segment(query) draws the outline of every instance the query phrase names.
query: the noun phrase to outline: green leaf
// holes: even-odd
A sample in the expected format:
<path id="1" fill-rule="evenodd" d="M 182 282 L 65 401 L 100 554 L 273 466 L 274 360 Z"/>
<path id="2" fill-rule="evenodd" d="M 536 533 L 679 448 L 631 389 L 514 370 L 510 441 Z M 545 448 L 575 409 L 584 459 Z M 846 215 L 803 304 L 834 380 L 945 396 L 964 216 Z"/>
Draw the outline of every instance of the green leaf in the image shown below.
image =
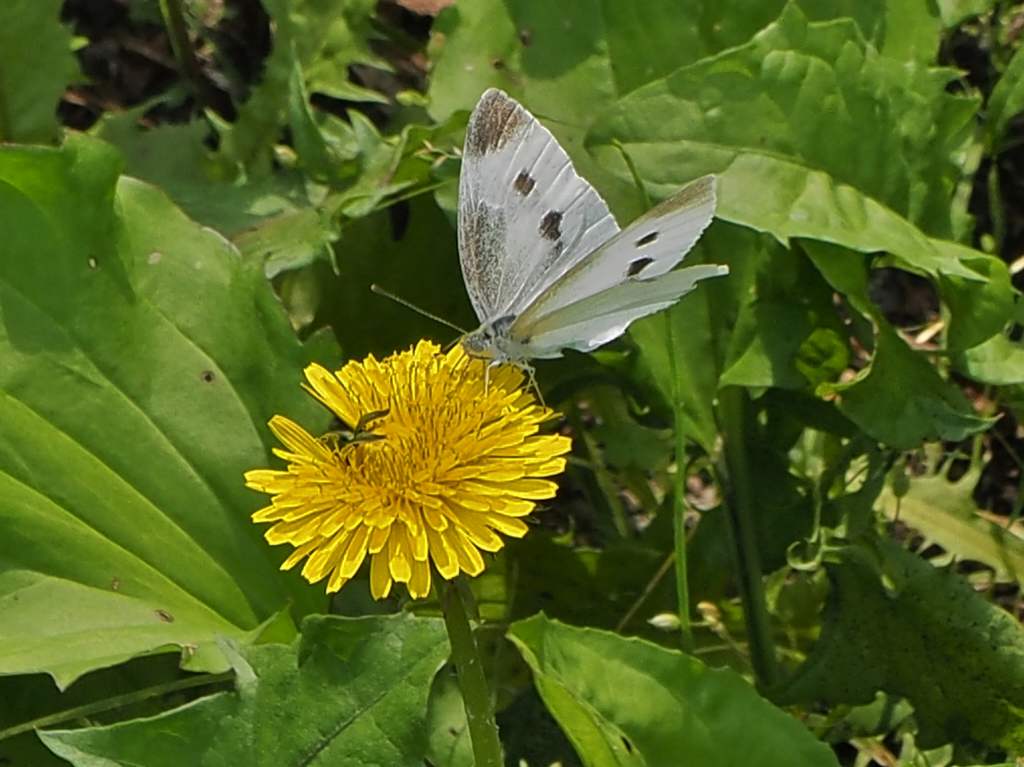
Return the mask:
<path id="1" fill-rule="evenodd" d="M 783 703 L 821 701 L 830 704 L 857 704 L 870 702 L 878 689 L 911 701 L 919 729 L 917 744 L 927 749 L 949 742 L 966 745 L 984 744 L 1019 751 L 1024 741 L 1024 631 L 1013 616 L 981 599 L 957 574 L 936 568 L 892 543 L 882 541 L 872 558 L 855 549 L 844 550 L 840 563 L 827 566 L 832 586 L 825 612 L 822 634 L 805 664 L 788 684 L 772 696 Z M 882 572 L 873 560 L 880 556 Z"/>
<path id="2" fill-rule="evenodd" d="M 727 669 L 710 669 L 695 658 L 642 641 L 592 629 L 576 629 L 540 615 L 511 625 L 509 635 L 533 671 L 536 686 L 549 709 L 561 725 L 587 766 L 692 764 L 745 767 L 838 765 L 830 749 L 816 740 L 804 726 L 760 697 L 737 673 Z"/>
<path id="3" fill-rule="evenodd" d="M 62 0 L 6 0 L 0 7 L 0 142 L 49 143 L 58 138 L 57 106 L 62 94 L 70 82 L 83 79 L 72 51 L 72 34 L 60 21 Z"/>
<path id="4" fill-rule="evenodd" d="M 304 208 L 267 219 L 259 225 L 239 233 L 232 241 L 246 259 L 256 263 L 261 263 L 267 278 L 273 278 L 282 273 L 308 266 L 319 260 L 333 260 L 331 225 L 323 213 L 313 208 Z"/>
<path id="5" fill-rule="evenodd" d="M 1007 264 L 1000 259 L 989 256 L 973 256 L 968 253 L 962 258 L 962 262 L 978 274 L 985 276 L 986 281 L 982 283 L 956 276 L 943 276 L 940 281 L 942 297 L 949 308 L 951 316 L 946 334 L 946 346 L 951 351 L 956 352 L 978 346 L 1002 331 L 1014 308 L 1015 294 Z"/>
<path id="6" fill-rule="evenodd" d="M 894 447 L 909 449 L 926 440 L 945 440 L 958 441 L 988 428 L 994 420 L 975 415 L 969 401 L 959 389 L 942 379 L 925 357 L 915 352 L 889 327 L 881 326 L 878 331 L 875 354 L 871 364 L 849 382 L 826 385 L 824 391 L 838 396 L 839 409 L 874 439 Z"/>
<path id="7" fill-rule="evenodd" d="M 911 349 L 873 305 L 868 295 L 868 270 L 864 258 L 834 246 L 818 242 L 804 242 L 804 247 L 808 255 L 832 286 L 844 293 L 854 309 L 871 319 L 875 326 L 875 349 L 871 363 L 848 382 L 820 385 L 819 394 L 836 395 L 839 409 L 871 437 L 890 446 L 910 449 L 925 440 L 947 439 L 957 441 L 987 428 L 994 421 L 976 415 L 970 403 L 960 389 L 944 379 L 924 355 Z"/>
<path id="8" fill-rule="evenodd" d="M 995 0 L 937 0 L 936 4 L 939 10 L 944 25 L 948 28 L 956 26 L 971 17 L 981 15 L 993 9 L 996 5 Z"/>
<path id="9" fill-rule="evenodd" d="M 1001 141 L 1012 118 L 1024 110 L 1024 47 L 1019 47 L 1013 55 L 1005 70 L 993 89 L 989 97 L 986 110 L 986 124 L 989 146 L 995 150 Z"/>
<path id="10" fill-rule="evenodd" d="M 242 472 L 271 463 L 266 422 L 273 413 L 286 413 L 313 428 L 325 428 L 329 417 L 297 386 L 310 354 L 297 342 L 261 273 L 245 268 L 231 244 L 186 218 L 159 191 L 131 179 L 119 179 L 116 153 L 97 140 L 75 135 L 60 149 L 6 147 L 0 151 L 0 293 L 0 412 L 0 521 L 7 532 L 0 542 L 0 673 L 46 671 L 63 687 L 85 671 L 161 648 L 199 648 L 198 662 L 223 666 L 223 661 L 204 659 L 203 647 L 219 635 L 242 636 L 291 601 L 299 615 L 322 603 L 323 598 L 295 577 L 282 577 L 276 569 L 282 555 L 268 547 L 248 518 L 260 501 L 243 487 Z"/>
<path id="11" fill-rule="evenodd" d="M 625 96 L 595 122 L 586 140 L 602 164 L 624 179 L 629 175 L 617 143 L 623 145 L 642 176 L 661 197 L 689 180 L 709 172 L 720 175 L 717 217 L 772 234 L 783 244 L 795 236 L 823 240 L 864 252 L 889 251 L 907 267 L 932 275 L 944 273 L 982 280 L 956 257 L 939 250 L 926 235 L 953 237 L 963 224 L 950 216 L 950 199 L 962 172 L 959 156 L 976 103 L 944 91 L 953 72 L 904 64 L 880 55 L 864 42 L 856 25 L 849 19 L 812 24 L 791 4 L 778 20 L 745 45 L 682 68 Z"/>
<path id="12" fill-rule="evenodd" d="M 1024 345 L 1019 341 L 1012 341 L 1006 335 L 999 333 L 982 344 L 969 349 L 953 357 L 957 369 L 979 382 L 1004 386 L 1024 383 Z"/>
<path id="13" fill-rule="evenodd" d="M 351 618 L 312 615 L 302 625 L 302 636 L 290 646 L 273 644 L 246 648 L 231 658 L 236 674 L 236 691 L 209 696 L 158 716 L 119 723 L 113 726 L 43 732 L 39 735 L 50 749 L 78 767 L 128 763 L 137 767 L 166 767 L 195 763 L 198 754 L 209 764 L 295 765 L 323 766 L 344 764 L 421 765 L 426 747 L 424 724 L 430 682 L 449 651 L 442 621 L 402 616 Z"/>
<path id="14" fill-rule="evenodd" d="M 949 481 L 941 471 L 923 476 L 911 478 L 909 489 L 898 497 L 888 485 L 878 498 L 878 507 L 887 518 L 900 521 L 917 531 L 925 538 L 926 545 L 937 544 L 958 560 L 969 560 L 982 563 L 992 568 L 996 581 L 1011 582 L 1024 580 L 1024 541 L 1005 527 L 982 515 L 973 499 L 973 494 L 981 475 L 981 468 L 973 468 L 955 482 Z"/>

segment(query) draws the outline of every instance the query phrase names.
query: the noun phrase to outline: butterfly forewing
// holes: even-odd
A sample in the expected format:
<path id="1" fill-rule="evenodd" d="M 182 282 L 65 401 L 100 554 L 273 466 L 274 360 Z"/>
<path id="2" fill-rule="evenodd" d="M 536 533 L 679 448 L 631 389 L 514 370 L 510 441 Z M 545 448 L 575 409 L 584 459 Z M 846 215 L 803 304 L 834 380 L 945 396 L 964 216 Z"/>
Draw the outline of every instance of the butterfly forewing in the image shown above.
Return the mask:
<path id="1" fill-rule="evenodd" d="M 461 264 L 469 296 L 481 323 L 519 313 L 568 269 L 618 232 L 617 225 L 599 194 L 576 173 L 568 157 L 548 130 L 520 105 L 501 91 L 490 89 L 480 98 L 468 125 L 461 172 L 458 233 Z"/>
<path id="2" fill-rule="evenodd" d="M 515 336 L 530 337 L 532 326 L 562 309 L 580 301 L 595 297 L 623 283 L 644 283 L 667 273 L 680 262 L 712 220 L 715 207 L 714 176 L 705 176 L 693 182 L 645 214 L 566 270 L 521 313 L 511 330 Z"/>

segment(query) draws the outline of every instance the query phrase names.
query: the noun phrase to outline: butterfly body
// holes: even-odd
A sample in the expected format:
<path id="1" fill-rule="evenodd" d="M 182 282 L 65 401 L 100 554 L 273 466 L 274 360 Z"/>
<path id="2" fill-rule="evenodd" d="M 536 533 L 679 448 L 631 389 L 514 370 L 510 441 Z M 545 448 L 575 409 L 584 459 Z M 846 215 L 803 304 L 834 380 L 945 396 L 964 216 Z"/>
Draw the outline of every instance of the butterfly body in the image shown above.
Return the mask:
<path id="1" fill-rule="evenodd" d="M 542 124 L 518 103 L 497 89 L 485 91 L 473 112 L 467 130 L 460 181 L 458 228 L 460 259 L 468 294 L 482 325 L 461 339 L 467 354 L 499 364 L 510 362 L 525 367 L 529 359 L 559 357 L 566 348 L 587 352 L 621 335 L 633 320 L 671 305 L 702 279 L 727 273 L 726 266 L 709 265 L 673 270 L 712 219 L 715 202 L 713 176 L 700 178 L 622 230 L 595 189 L 577 174 L 564 150 Z"/>

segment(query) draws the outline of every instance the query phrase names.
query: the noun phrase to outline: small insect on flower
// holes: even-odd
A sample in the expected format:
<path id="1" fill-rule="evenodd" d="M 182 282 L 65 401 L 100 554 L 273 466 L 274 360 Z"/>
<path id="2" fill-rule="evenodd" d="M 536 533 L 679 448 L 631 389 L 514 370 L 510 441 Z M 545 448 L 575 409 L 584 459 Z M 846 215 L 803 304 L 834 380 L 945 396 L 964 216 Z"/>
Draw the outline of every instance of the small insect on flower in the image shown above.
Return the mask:
<path id="1" fill-rule="evenodd" d="M 434 344 L 423 340 L 412 349 L 384 358 L 350 362 L 335 374 L 316 364 L 307 367 L 305 389 L 347 424 L 357 424 L 351 433 L 330 432 L 318 438 L 284 416 L 275 416 L 268 425 L 285 448 L 273 452 L 289 464 L 285 470 L 260 469 L 246 472 L 246 486 L 272 496 L 270 505 L 253 514 L 253 521 L 272 524 L 264 536 L 272 544 L 289 544 L 296 548 L 281 567 L 286 570 L 305 560 L 301 573 L 311 584 L 328 577 L 327 592 L 338 591 L 370 558 L 370 586 L 374 598 L 386 598 L 395 582 L 405 583 L 412 598 L 424 598 L 430 593 L 431 566 L 446 580 L 464 572 L 474 577 L 485 568 L 481 551 L 496 552 L 505 544 L 500 534 L 521 538 L 529 529 L 523 520 L 541 500 L 553 497 L 558 487 L 551 478 L 563 471 L 570 441 L 567 437 L 540 433 L 541 424 L 555 415 L 522 386 L 524 374 L 512 366 L 493 371 L 485 393 L 483 364 L 467 357 L 460 345 L 445 354 Z"/>
<path id="2" fill-rule="evenodd" d="M 384 439 L 383 435 L 373 433 L 371 423 L 386 416 L 390 410 L 386 408 L 382 410 L 372 411 L 361 415 L 355 427 L 351 429 L 336 430 L 325 433 L 322 438 L 326 442 L 332 445 L 333 449 L 340 451 L 344 447 L 360 443 Z"/>

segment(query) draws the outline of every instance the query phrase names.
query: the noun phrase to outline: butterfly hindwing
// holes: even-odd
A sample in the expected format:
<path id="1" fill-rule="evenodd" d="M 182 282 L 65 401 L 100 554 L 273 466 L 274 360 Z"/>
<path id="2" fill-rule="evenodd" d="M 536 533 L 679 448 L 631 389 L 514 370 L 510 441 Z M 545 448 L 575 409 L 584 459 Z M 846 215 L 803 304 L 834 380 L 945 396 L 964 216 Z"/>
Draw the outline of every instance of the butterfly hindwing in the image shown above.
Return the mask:
<path id="1" fill-rule="evenodd" d="M 559 357 L 562 349 L 569 348 L 584 352 L 590 351 L 621 335 L 634 320 L 669 307 L 694 288 L 699 281 L 728 273 L 727 266 L 711 264 L 674 270 L 649 280 L 629 279 L 617 285 L 556 310 L 529 326 L 513 330 L 514 337 L 529 358 Z"/>
<path id="2" fill-rule="evenodd" d="M 576 173 L 569 158 L 548 130 L 518 103 L 499 90 L 489 89 L 481 98 L 471 116 L 467 130 L 461 174 L 458 233 L 461 264 L 469 296 L 481 323 L 519 313 L 570 267 L 618 232 L 617 225 L 600 195 Z"/>

